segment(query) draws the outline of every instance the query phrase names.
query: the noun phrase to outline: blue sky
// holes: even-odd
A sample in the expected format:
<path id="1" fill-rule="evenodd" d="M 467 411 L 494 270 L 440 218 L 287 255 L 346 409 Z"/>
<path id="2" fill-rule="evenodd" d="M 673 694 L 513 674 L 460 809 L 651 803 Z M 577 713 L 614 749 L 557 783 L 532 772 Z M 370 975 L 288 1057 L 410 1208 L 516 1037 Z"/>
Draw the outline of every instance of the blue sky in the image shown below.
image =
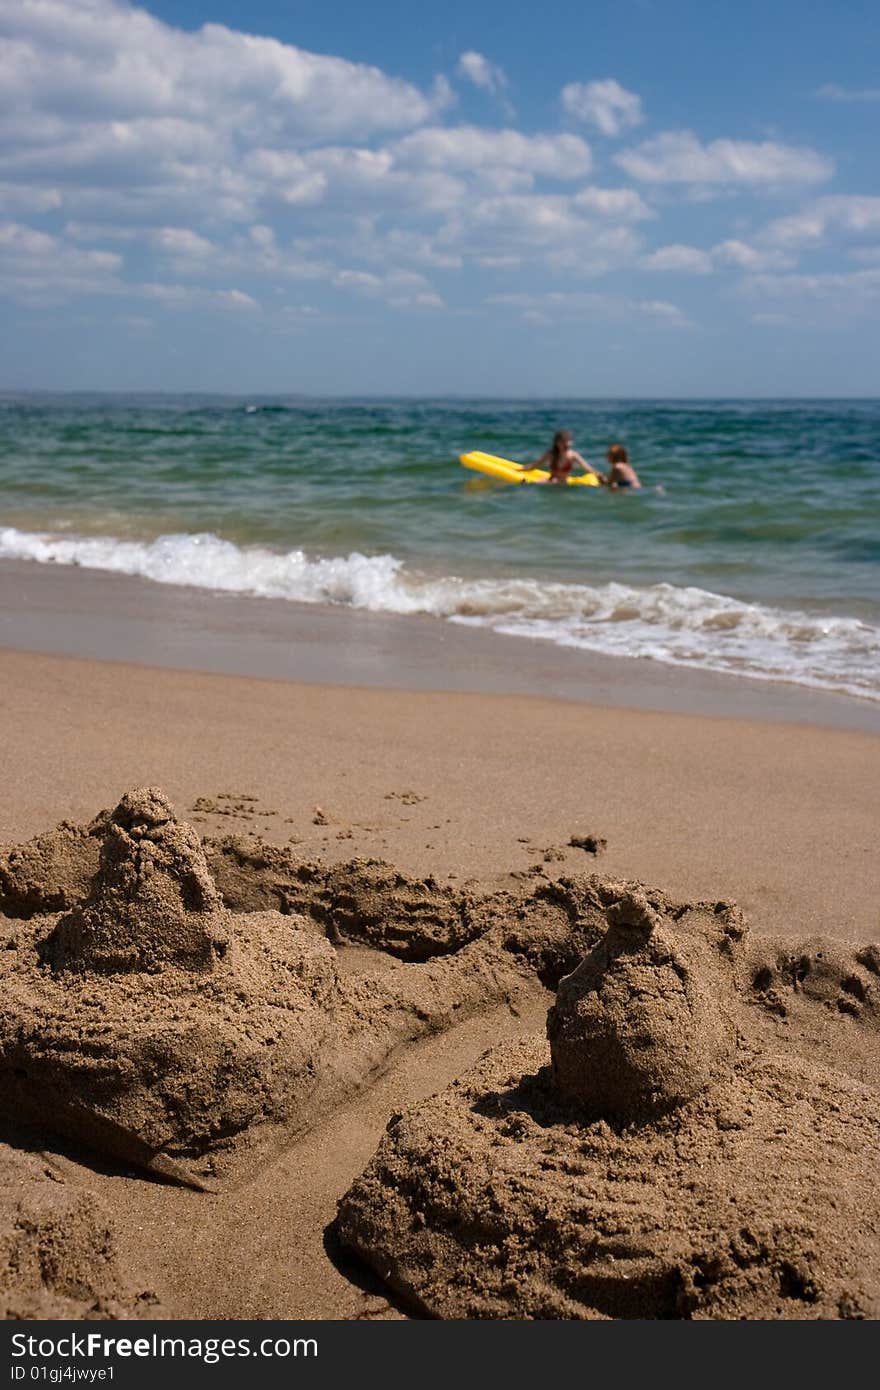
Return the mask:
<path id="1" fill-rule="evenodd" d="M 693 3 L 689 0 L 546 3 L 527 8 L 452 0 L 426 9 L 403 3 L 163 0 L 143 9 L 117 0 L 0 0 L 0 389 L 216 390 L 247 393 L 702 396 L 706 395 L 878 395 L 880 280 L 880 24 L 875 3 Z"/>

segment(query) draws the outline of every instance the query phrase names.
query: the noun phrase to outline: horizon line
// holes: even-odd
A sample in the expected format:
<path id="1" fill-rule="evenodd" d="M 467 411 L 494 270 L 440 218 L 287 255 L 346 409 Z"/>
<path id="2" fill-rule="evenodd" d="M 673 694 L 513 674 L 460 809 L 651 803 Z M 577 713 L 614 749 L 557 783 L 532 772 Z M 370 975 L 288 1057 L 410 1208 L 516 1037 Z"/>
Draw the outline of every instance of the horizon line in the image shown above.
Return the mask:
<path id="1" fill-rule="evenodd" d="M 830 402 L 851 401 L 880 402 L 880 394 L 831 395 L 809 394 L 737 394 L 729 395 L 706 393 L 691 395 L 635 395 L 511 394 L 485 393 L 357 392 L 235 391 L 219 389 L 190 389 L 95 387 L 26 387 L 16 388 L 0 386 L 0 402 L 23 396 L 65 397 L 81 396 L 157 397 L 180 398 L 191 397 L 254 400 L 390 401 L 535 402 L 574 401 L 592 403 L 629 401 L 644 402 L 739 401 Z"/>

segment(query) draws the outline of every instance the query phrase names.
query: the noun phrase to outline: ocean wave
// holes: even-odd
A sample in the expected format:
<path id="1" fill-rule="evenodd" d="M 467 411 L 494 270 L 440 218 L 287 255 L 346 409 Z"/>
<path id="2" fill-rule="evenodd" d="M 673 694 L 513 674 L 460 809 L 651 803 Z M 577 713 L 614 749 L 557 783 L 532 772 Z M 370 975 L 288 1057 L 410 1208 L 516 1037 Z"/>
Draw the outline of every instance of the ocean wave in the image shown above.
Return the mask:
<path id="1" fill-rule="evenodd" d="M 28 532 L 0 527 L 0 556 L 128 574 L 161 583 L 396 614 L 426 614 L 507 634 L 595 652 L 837 691 L 880 701 L 880 628 L 851 617 L 817 615 L 746 602 L 697 588 L 662 583 L 640 588 L 615 582 L 599 585 L 566 584 L 529 578 L 433 576 L 408 569 L 392 555 L 328 557 L 312 556 L 299 549 L 282 552 L 239 546 L 209 533 L 165 535 L 151 542 Z"/>

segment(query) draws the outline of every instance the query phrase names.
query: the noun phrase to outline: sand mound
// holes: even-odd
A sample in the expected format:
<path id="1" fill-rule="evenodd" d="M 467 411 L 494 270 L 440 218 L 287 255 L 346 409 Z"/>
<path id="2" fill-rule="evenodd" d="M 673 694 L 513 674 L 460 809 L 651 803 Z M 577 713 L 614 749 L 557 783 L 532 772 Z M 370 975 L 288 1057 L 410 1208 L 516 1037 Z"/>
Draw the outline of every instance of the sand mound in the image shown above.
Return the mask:
<path id="1" fill-rule="evenodd" d="M 323 1051 L 335 1033 L 333 1014 L 337 983 L 334 952 L 326 942 L 271 914 L 253 914 L 235 924 L 235 941 L 228 958 L 208 973 L 171 967 L 155 972 L 96 974 L 86 970 L 49 972 L 39 964 L 50 943 L 44 939 L 22 940 L 0 960 L 0 1109 L 119 1158 L 194 1185 L 211 1185 L 233 1148 L 259 1126 L 296 1121 L 315 1088 Z"/>
<path id="2" fill-rule="evenodd" d="M 384 950 L 404 960 L 419 961 L 457 950 L 476 934 L 468 925 L 464 897 L 441 887 L 433 877 L 414 879 L 384 862 L 370 859 L 357 859 L 346 863 L 329 867 L 313 881 L 313 890 L 293 899 L 294 910 L 306 913 L 329 926 L 342 937 Z"/>
<path id="3" fill-rule="evenodd" d="M 162 792 L 140 788 L 126 795 L 108 819 L 98 870 L 86 899 L 66 915 L 6 927 L 0 959 L 0 1108 L 122 1159 L 195 1186 L 210 1186 L 247 1168 L 378 1073 L 401 1046 L 534 986 L 530 972 L 495 940 L 480 941 L 420 966 L 361 952 L 355 967 L 341 971 L 338 953 L 314 919 L 268 911 L 232 915 L 221 903 L 196 834 L 177 820 Z M 356 869 L 360 892 L 378 880 L 377 895 L 404 892 L 369 864 Z"/>
<path id="4" fill-rule="evenodd" d="M 880 1122 L 877 1086 L 880 952 L 828 942 L 749 941 L 741 915 L 731 903 L 679 903 L 640 885 L 586 875 L 483 895 L 404 875 L 376 860 L 324 866 L 253 841 L 200 842 L 157 789 L 137 789 L 92 827 L 66 828 L 18 850 L 15 907 L 63 901 L 61 914 L 0 923 L 0 1110 L 177 1181 L 208 1188 L 251 1176 L 255 1166 L 374 1079 L 410 1044 L 501 1003 L 535 997 L 539 981 L 559 989 L 544 1038 L 497 1050 L 445 1093 L 394 1120 L 374 1161 L 340 1205 L 340 1234 L 419 1308 L 443 1317 L 825 1317 L 878 1315 L 880 1211 L 873 1181 Z M 97 1276 L 107 1228 L 87 1197 L 71 1196 L 63 1218 L 71 1239 L 60 1256 L 60 1218 L 9 1217 L 12 1266 L 33 1272 L 9 1296 L 10 1315 L 88 1316 L 91 1309 L 138 1307 Z"/>
<path id="5" fill-rule="evenodd" d="M 457 951 L 495 927 L 503 929 L 507 950 L 527 960 L 543 982 L 554 989 L 562 975 L 571 972 L 604 931 L 604 910 L 623 889 L 596 877 L 561 878 L 522 890 L 485 894 L 403 874 L 393 864 L 373 859 L 357 859 L 334 865 L 298 858 L 289 848 L 273 846 L 258 838 L 229 836 L 202 842 L 206 865 L 223 904 L 234 913 L 272 911 L 303 916 L 334 941 L 364 944 L 406 961 L 420 962 Z M 80 908 L 60 934 L 58 959 L 75 969 L 78 935 L 100 938 L 103 929 L 91 930 L 89 897 L 111 813 L 103 812 L 87 826 L 62 825 L 53 833 L 0 854 L 0 913 L 16 918 Z M 151 826 L 149 806 L 132 827 L 114 820 L 113 841 L 124 867 L 106 866 L 99 896 L 106 896 L 108 874 L 117 880 L 116 896 L 121 918 L 140 915 L 138 935 L 149 934 L 147 918 L 166 909 L 157 886 L 147 887 L 130 852 L 134 841 L 143 860 L 165 859 L 173 873 L 176 857 L 169 836 L 168 806 L 158 803 Z M 155 871 L 156 864 L 147 861 L 144 868 Z"/>
<path id="6" fill-rule="evenodd" d="M 608 932 L 572 974 L 562 980 L 546 1026 L 551 1046 L 553 1077 L 558 1093 L 592 1114 L 616 1120 L 640 1120 L 669 1109 L 698 1094 L 730 1056 L 737 1038 L 731 1017 L 733 936 L 720 930 L 715 941 L 704 932 L 670 929 L 641 892 L 631 892 L 607 910 Z"/>
<path id="7" fill-rule="evenodd" d="M 156 1300 L 151 1294 L 135 1293 L 121 1276 L 113 1232 L 94 1194 L 68 1188 L 61 1177 L 36 1155 L 20 1152 L 0 1143 L 0 1317 L 4 1319 L 112 1319 L 162 1316 Z"/>
<path id="8" fill-rule="evenodd" d="M 495 895 L 482 901 L 482 915 L 484 922 L 501 922 L 504 946 L 527 960 L 546 987 L 556 989 L 562 977 L 572 972 L 605 935 L 608 925 L 607 912 L 634 890 L 648 894 L 646 901 L 653 910 L 672 914 L 679 907 L 657 890 L 643 890 L 641 886 L 588 874 L 541 883 L 525 896 Z M 698 910 L 702 904 L 687 905 Z"/>
<path id="9" fill-rule="evenodd" d="M 384 860 L 358 859 L 336 865 L 300 860 L 288 850 L 254 839 L 231 836 L 204 842 L 207 862 L 225 904 L 238 913 L 272 908 L 309 917 L 334 939 L 363 943 L 407 961 L 423 961 L 454 952 L 497 927 L 508 951 L 527 960 L 544 983 L 555 987 L 560 977 L 574 968 L 605 930 L 604 911 L 626 888 L 589 875 L 538 884 L 529 891 L 486 893 L 443 886 L 430 876 L 420 879 L 405 875 Z"/>
<path id="10" fill-rule="evenodd" d="M 107 812 L 101 812 L 88 826 L 63 822 L 51 833 L 37 837 L 26 844 L 0 847 L 0 914 L 13 918 L 29 918 L 35 915 L 60 912 L 72 907 L 86 896 L 98 866 L 101 843 L 106 829 Z"/>
<path id="11" fill-rule="evenodd" d="M 784 1318 L 877 1317 L 880 1311 L 880 1207 L 874 1177 L 880 1121 L 877 1093 L 821 1068 L 815 1072 L 785 1057 L 757 1059 L 658 1124 L 617 1131 L 605 1121 L 580 1123 L 558 1103 L 544 1043 L 538 1041 L 500 1048 L 446 1093 L 393 1120 L 375 1159 L 340 1205 L 340 1236 L 419 1309 L 445 1318 Z"/>
<path id="12" fill-rule="evenodd" d="M 825 970 L 810 969 L 813 994 L 792 1009 L 785 986 L 785 1017 L 765 999 L 776 978 L 778 947 L 749 945 L 741 916 L 727 904 L 668 905 L 661 895 L 607 883 L 604 936 L 573 974 L 562 981 L 548 1023 L 552 1051 L 542 1038 L 498 1049 L 447 1091 L 393 1120 L 374 1160 L 339 1205 L 339 1235 L 419 1309 L 440 1317 L 583 1318 L 609 1317 L 766 1318 L 874 1317 L 880 1314 L 880 1199 L 874 1178 L 880 1129 L 873 951 L 814 943 Z M 836 1032 L 842 1066 L 821 1065 L 810 1053 L 819 1015 L 829 1037 Z M 865 988 L 861 1020 L 836 1005 L 845 981 L 855 976 Z"/>
<path id="13" fill-rule="evenodd" d="M 98 872 L 86 901 L 65 916 L 17 926 L 0 958 L 0 1107 L 121 1158 L 196 1184 L 212 1179 L 216 1157 L 261 1124 L 288 1120 L 315 1088 L 322 1050 L 333 1033 L 337 975 L 334 949 L 313 932 L 298 930 L 296 920 L 269 913 L 233 918 L 222 907 L 194 832 L 177 822 L 162 793 L 140 789 L 125 796 L 109 819 Z"/>
<path id="14" fill-rule="evenodd" d="M 468 896 L 442 886 L 431 876 L 421 879 L 405 875 L 386 862 L 372 859 L 357 859 L 337 865 L 298 860 L 289 851 L 233 836 L 205 842 L 207 862 L 225 903 L 237 912 L 271 907 L 308 916 L 334 936 L 384 950 L 404 960 L 419 961 L 457 950 L 478 933 L 468 920 Z"/>
<path id="15" fill-rule="evenodd" d="M 307 864 L 297 859 L 289 849 L 272 845 L 257 837 L 225 836 L 218 838 L 205 838 L 203 845 L 207 865 L 224 903 L 233 912 L 242 913 L 275 909 L 283 913 L 292 911 L 290 894 L 295 887 L 301 871 L 307 881 L 321 866 Z"/>
<path id="16" fill-rule="evenodd" d="M 226 913 L 206 863 L 199 838 L 190 827 L 178 821 L 162 792 L 150 787 L 126 794 L 108 819 L 100 851 L 99 868 L 85 900 L 59 921 L 47 945 L 47 957 L 55 969 L 106 972 L 154 971 L 172 963 L 188 970 L 210 970 L 227 947 Z"/>

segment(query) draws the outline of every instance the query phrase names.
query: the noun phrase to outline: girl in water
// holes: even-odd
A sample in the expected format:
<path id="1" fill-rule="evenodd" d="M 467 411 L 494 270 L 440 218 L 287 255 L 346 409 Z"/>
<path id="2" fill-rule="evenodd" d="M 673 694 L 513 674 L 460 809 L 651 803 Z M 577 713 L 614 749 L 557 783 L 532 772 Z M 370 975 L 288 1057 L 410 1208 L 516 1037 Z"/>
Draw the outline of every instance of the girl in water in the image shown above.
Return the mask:
<path id="1" fill-rule="evenodd" d="M 641 483 L 633 467 L 629 464 L 627 449 L 618 442 L 609 447 L 607 457 L 610 467 L 607 476 L 604 480 L 609 489 L 614 490 L 629 488 L 637 489 L 641 488 Z"/>
<path id="2" fill-rule="evenodd" d="M 551 483 L 565 483 L 576 462 L 584 472 L 595 475 L 604 483 L 606 478 L 595 469 L 578 453 L 574 450 L 571 431 L 561 430 L 556 432 L 551 446 L 532 467 L 549 467 L 550 477 L 544 481 Z"/>

